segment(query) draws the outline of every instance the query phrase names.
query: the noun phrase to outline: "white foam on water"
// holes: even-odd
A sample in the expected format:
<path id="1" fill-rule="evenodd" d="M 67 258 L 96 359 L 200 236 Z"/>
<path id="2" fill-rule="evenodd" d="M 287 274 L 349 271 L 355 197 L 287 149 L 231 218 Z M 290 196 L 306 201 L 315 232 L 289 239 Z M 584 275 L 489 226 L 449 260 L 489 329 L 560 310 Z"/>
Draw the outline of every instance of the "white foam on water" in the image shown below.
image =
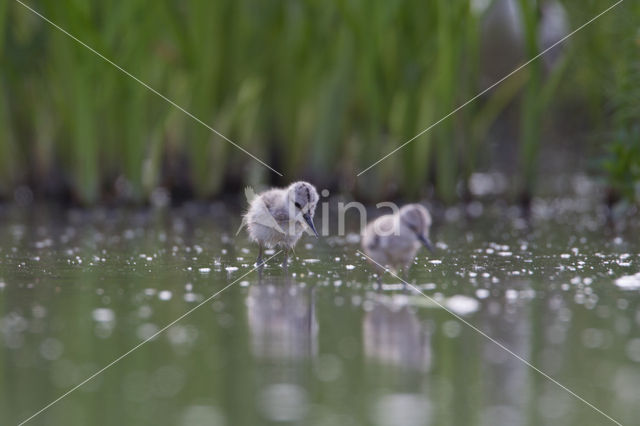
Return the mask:
<path id="1" fill-rule="evenodd" d="M 479 302 L 475 299 L 471 297 L 463 295 L 455 295 L 450 298 L 446 300 L 445 305 L 450 310 L 459 315 L 467 315 L 476 312 L 479 308 Z"/>
<path id="2" fill-rule="evenodd" d="M 110 322 L 114 320 L 115 316 L 114 311 L 108 308 L 97 308 L 92 312 L 92 316 L 95 321 L 100 322 Z"/>
<path id="3" fill-rule="evenodd" d="M 635 273 L 637 274 L 623 276 L 615 280 L 615 285 L 624 290 L 640 290 L 640 273 Z"/>
<path id="4" fill-rule="evenodd" d="M 168 290 L 163 290 L 158 293 L 158 297 L 160 300 L 167 301 L 171 299 L 172 297 L 172 292 Z"/>

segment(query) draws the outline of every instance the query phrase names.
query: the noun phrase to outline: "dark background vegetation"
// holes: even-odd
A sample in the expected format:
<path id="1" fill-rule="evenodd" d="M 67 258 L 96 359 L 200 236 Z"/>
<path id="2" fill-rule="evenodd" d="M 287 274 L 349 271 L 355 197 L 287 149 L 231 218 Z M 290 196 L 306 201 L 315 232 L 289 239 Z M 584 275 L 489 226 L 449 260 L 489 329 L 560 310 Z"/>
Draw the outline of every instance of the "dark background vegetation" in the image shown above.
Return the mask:
<path id="1" fill-rule="evenodd" d="M 586 172 L 603 181 L 611 202 L 637 199 L 640 176 L 640 2 L 627 0 L 570 39 L 358 178 L 357 173 L 615 2 L 611 1 L 478 0 L 402 1 L 377 0 L 293 1 L 224 0 L 26 1 L 26 3 L 284 174 L 281 178 L 12 0 L 0 1 L 0 199 L 11 200 L 23 193 L 87 204 L 114 200 L 145 204 L 161 191 L 175 200 L 189 198 L 209 199 L 247 185 L 285 184 L 300 178 L 312 179 L 317 185 L 368 199 L 429 196 L 449 203 L 471 197 L 467 184 L 472 173 L 503 168 L 509 180 L 507 197 L 527 201 L 540 190 L 540 164 L 560 146 L 586 160 Z"/>

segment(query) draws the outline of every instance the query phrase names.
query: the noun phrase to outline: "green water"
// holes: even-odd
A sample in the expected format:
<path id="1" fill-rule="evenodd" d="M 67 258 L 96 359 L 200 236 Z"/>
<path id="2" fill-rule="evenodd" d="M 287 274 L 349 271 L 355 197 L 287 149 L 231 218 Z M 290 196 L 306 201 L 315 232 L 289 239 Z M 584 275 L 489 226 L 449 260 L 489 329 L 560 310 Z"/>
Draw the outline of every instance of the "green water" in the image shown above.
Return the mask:
<path id="1" fill-rule="evenodd" d="M 356 233 L 344 237 L 304 238 L 298 245 L 293 265 L 284 273 L 277 255 L 261 274 L 250 272 L 257 251 L 243 234 L 234 236 L 239 220 L 221 205 L 165 211 L 60 211 L 44 208 L 0 208 L 0 425 L 18 424 L 229 284 L 236 283 L 32 419 L 28 425 L 218 425 L 297 424 L 314 425 L 602 425 L 615 424 L 423 296 L 403 288 L 399 280 L 386 276 L 382 290 L 377 290 L 367 264 L 357 253 Z M 434 240 L 439 243 L 436 254 L 421 253 L 408 277 L 417 287 L 622 424 L 637 424 L 640 391 L 640 278 L 625 278 L 639 271 L 637 228 L 608 229 L 602 216 L 589 206 L 569 201 L 537 204 L 531 224 L 524 221 L 514 209 L 497 205 L 473 206 L 471 220 L 459 208 L 437 212 Z"/>

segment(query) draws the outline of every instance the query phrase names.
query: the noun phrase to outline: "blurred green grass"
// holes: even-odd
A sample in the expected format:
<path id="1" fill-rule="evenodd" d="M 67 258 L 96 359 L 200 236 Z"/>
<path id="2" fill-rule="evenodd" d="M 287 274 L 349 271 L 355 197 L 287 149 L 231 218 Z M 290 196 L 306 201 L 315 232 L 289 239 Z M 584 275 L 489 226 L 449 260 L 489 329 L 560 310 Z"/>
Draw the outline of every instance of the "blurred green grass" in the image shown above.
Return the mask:
<path id="1" fill-rule="evenodd" d="M 627 91 L 623 85 L 605 86 L 637 59 L 638 7 L 624 4 L 570 40 L 561 64 L 547 74 L 538 60 L 519 76 L 456 114 L 356 180 L 354 175 L 485 88 L 479 71 L 482 13 L 476 12 L 472 0 L 396 1 L 381 0 L 291 1 L 221 0 L 214 1 L 134 0 L 109 2 L 34 0 L 27 4 L 286 175 L 280 178 L 12 0 L 0 3 L 0 197 L 10 197 L 14 188 L 25 183 L 40 193 L 56 196 L 64 193 L 77 202 L 92 203 L 112 198 L 144 203 L 156 187 L 185 190 L 200 198 L 213 197 L 241 184 L 284 183 L 304 176 L 320 185 L 357 192 L 364 197 L 424 195 L 431 186 L 440 200 L 453 201 L 465 193 L 459 189 L 471 173 L 485 165 L 487 134 L 498 116 L 516 100 L 520 106 L 519 159 L 521 178 L 515 190 L 529 195 L 535 191 L 538 150 L 550 108 L 575 99 L 589 106 L 587 116 L 595 132 L 629 126 L 611 119 L 613 112 L 605 107 Z M 541 50 L 536 43 L 540 6 L 529 0 L 519 0 L 527 58 Z M 571 28 L 578 27 L 610 4 L 591 0 L 579 3 L 565 2 Z M 630 42 L 618 43 L 620 34 Z"/>

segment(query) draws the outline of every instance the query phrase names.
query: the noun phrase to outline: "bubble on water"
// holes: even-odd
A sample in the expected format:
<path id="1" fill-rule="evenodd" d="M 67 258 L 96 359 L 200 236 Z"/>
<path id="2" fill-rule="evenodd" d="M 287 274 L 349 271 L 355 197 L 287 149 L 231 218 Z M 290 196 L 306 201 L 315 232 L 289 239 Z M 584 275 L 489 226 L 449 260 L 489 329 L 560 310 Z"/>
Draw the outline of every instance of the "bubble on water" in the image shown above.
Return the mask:
<path id="1" fill-rule="evenodd" d="M 429 263 L 437 265 L 437 264 L 441 264 L 442 262 L 442 260 L 436 259 L 431 259 L 433 260 L 429 260 Z"/>
<path id="2" fill-rule="evenodd" d="M 397 425 L 410 426 L 421 426 L 430 423 L 431 411 L 432 411 L 431 402 L 424 394 L 394 393 L 380 396 L 376 402 L 372 420 L 379 426 L 393 426 Z"/>
<path id="3" fill-rule="evenodd" d="M 624 317 L 617 317 L 615 321 L 614 327 L 616 332 L 620 335 L 625 335 L 630 334 L 632 321 L 628 318 Z"/>
<path id="4" fill-rule="evenodd" d="M 171 327 L 167 330 L 167 337 L 169 341 L 173 344 L 178 346 L 187 345 L 193 344 L 196 340 L 199 334 L 199 333 L 196 327 L 191 325 L 183 326 L 178 324 Z"/>
<path id="5" fill-rule="evenodd" d="M 621 310 L 625 310 L 627 309 L 629 305 L 629 301 L 621 298 L 616 301 L 616 306 Z"/>
<path id="6" fill-rule="evenodd" d="M 461 331 L 461 326 L 459 321 L 453 320 L 447 320 L 442 326 L 442 330 L 445 335 L 450 338 L 454 338 L 458 337 Z"/>
<path id="7" fill-rule="evenodd" d="M 179 424 L 182 426 L 225 426 L 226 422 L 225 418 L 221 412 L 216 408 L 212 406 L 198 405 L 194 405 L 186 408 L 182 414 Z"/>
<path id="8" fill-rule="evenodd" d="M 475 299 L 468 296 L 462 295 L 455 295 L 446 300 L 445 306 L 450 310 L 459 315 L 467 315 L 476 312 L 479 308 L 479 302 Z"/>
<path id="9" fill-rule="evenodd" d="M 138 308 L 137 313 L 138 317 L 142 319 L 145 319 L 149 318 L 152 314 L 152 309 L 150 306 L 146 305 L 142 305 Z"/>
<path id="10" fill-rule="evenodd" d="M 628 262 L 627 260 L 631 255 L 628 253 L 624 253 L 626 254 L 621 254 L 619 258 L 616 261 L 619 267 L 620 266 L 626 267 L 631 266 L 631 265 L 633 262 L 629 260 Z"/>
<path id="11" fill-rule="evenodd" d="M 359 295 L 353 295 L 351 298 L 352 305 L 355 306 L 360 306 L 362 302 L 362 297 Z"/>
<path id="12" fill-rule="evenodd" d="M 482 299 L 489 297 L 490 293 L 490 292 L 488 289 L 482 288 L 478 288 L 475 293 L 477 298 Z"/>
<path id="13" fill-rule="evenodd" d="M 319 356 L 315 361 L 313 368 L 316 377 L 323 382 L 329 382 L 337 380 L 341 375 L 343 370 L 342 361 L 339 357 L 329 354 Z"/>
<path id="14" fill-rule="evenodd" d="M 104 339 L 110 337 L 113 331 L 114 325 L 114 323 L 106 323 L 102 322 L 101 324 L 100 322 L 95 325 L 94 330 L 94 335 L 99 338 Z"/>
<path id="15" fill-rule="evenodd" d="M 48 238 L 41 241 L 37 241 L 35 244 L 35 246 L 37 249 L 41 249 L 52 246 L 53 245 L 53 241 L 50 239 Z"/>
<path id="16" fill-rule="evenodd" d="M 369 300 L 365 300 L 362 304 L 362 307 L 363 311 L 367 312 L 371 312 L 374 308 L 375 307 L 375 303 L 373 301 Z"/>
<path id="17" fill-rule="evenodd" d="M 513 253 L 510 251 L 501 251 L 497 252 L 497 255 L 503 257 L 508 257 L 512 256 Z"/>
<path id="18" fill-rule="evenodd" d="M 627 342 L 626 349 L 626 353 L 629 359 L 633 360 L 632 361 L 640 363 L 640 338 L 631 339 Z"/>
<path id="19" fill-rule="evenodd" d="M 478 201 L 472 201 L 467 207 L 467 213 L 472 217 L 476 218 L 482 215 L 484 209 L 483 208 L 483 204 Z"/>
<path id="20" fill-rule="evenodd" d="M 238 270 L 240 268 L 233 266 L 229 266 L 224 269 L 228 272 L 233 272 Z"/>
<path id="21" fill-rule="evenodd" d="M 304 418 L 308 410 L 308 398 L 305 390 L 301 386 L 285 383 L 280 384 L 273 384 L 263 389 L 259 397 L 259 406 L 264 417 L 270 421 L 279 422 L 292 422 L 299 421 Z"/>
<path id="22" fill-rule="evenodd" d="M 517 299 L 518 297 L 518 293 L 516 290 L 512 289 L 507 289 L 505 292 L 505 298 L 510 301 L 513 301 Z"/>
<path id="23" fill-rule="evenodd" d="M 615 285 L 624 290 L 636 290 L 640 289 L 640 273 L 635 273 L 637 274 L 623 276 L 615 280 Z"/>
<path id="24" fill-rule="evenodd" d="M 587 348 L 592 349 L 599 348 L 603 346 L 605 342 L 605 333 L 601 330 L 593 328 L 588 328 L 583 330 L 581 336 L 583 345 Z"/>
<path id="25" fill-rule="evenodd" d="M 183 387 L 186 381 L 184 372 L 182 369 L 175 366 L 164 366 L 156 370 L 150 378 L 149 383 L 151 392 L 154 396 L 162 398 L 170 398 L 176 395 Z"/>
<path id="26" fill-rule="evenodd" d="M 199 302 L 199 301 L 203 300 L 203 296 L 195 293 L 185 293 L 185 295 L 183 297 L 184 301 L 188 302 L 189 303 Z"/>
<path id="27" fill-rule="evenodd" d="M 157 333 L 158 329 L 157 325 L 156 325 L 152 323 L 145 323 L 140 325 L 139 325 L 136 330 L 136 334 L 140 339 L 144 340 L 148 339 L 152 336 Z"/>
<path id="28" fill-rule="evenodd" d="M 612 389 L 614 389 L 619 399 L 626 402 L 634 402 L 636 405 L 640 400 L 640 396 L 637 391 L 640 380 L 640 373 L 636 366 L 626 366 L 618 368 L 616 375 L 615 373 Z"/>
<path id="29" fill-rule="evenodd" d="M 40 348 L 40 352 L 43 358 L 47 360 L 52 361 L 58 359 L 62 355 L 64 347 L 62 343 L 58 339 L 52 338 L 47 338 L 41 343 Z"/>
<path id="30" fill-rule="evenodd" d="M 274 255 L 276 253 L 274 249 L 266 249 L 265 251 L 264 249 L 264 254 L 267 255 Z"/>
<path id="31" fill-rule="evenodd" d="M 319 263 L 320 261 L 320 259 L 310 258 L 308 259 L 303 259 L 303 262 L 306 263 Z"/>
<path id="32" fill-rule="evenodd" d="M 346 265 L 345 264 L 345 268 L 348 270 L 352 270 L 355 269 L 355 266 L 350 264 Z"/>
<path id="33" fill-rule="evenodd" d="M 402 283 L 394 283 L 390 284 L 386 283 L 388 284 L 382 284 L 381 287 L 383 291 L 400 291 L 406 288 L 406 284 Z"/>
<path id="34" fill-rule="evenodd" d="M 110 322 L 114 320 L 115 316 L 114 311 L 108 308 L 97 308 L 92 312 L 92 316 L 95 321 L 100 322 Z"/>
<path id="35" fill-rule="evenodd" d="M 202 274 L 209 274 L 211 272 L 211 268 L 206 267 L 202 267 L 197 270 Z"/>
<path id="36" fill-rule="evenodd" d="M 171 291 L 167 290 L 163 290 L 158 293 L 158 297 L 160 300 L 167 301 L 171 299 L 172 297 L 173 296 Z"/>
<path id="37" fill-rule="evenodd" d="M 41 318 L 39 319 L 46 317 L 47 312 L 46 308 L 40 305 L 35 305 L 32 309 L 32 313 L 35 318 Z"/>

